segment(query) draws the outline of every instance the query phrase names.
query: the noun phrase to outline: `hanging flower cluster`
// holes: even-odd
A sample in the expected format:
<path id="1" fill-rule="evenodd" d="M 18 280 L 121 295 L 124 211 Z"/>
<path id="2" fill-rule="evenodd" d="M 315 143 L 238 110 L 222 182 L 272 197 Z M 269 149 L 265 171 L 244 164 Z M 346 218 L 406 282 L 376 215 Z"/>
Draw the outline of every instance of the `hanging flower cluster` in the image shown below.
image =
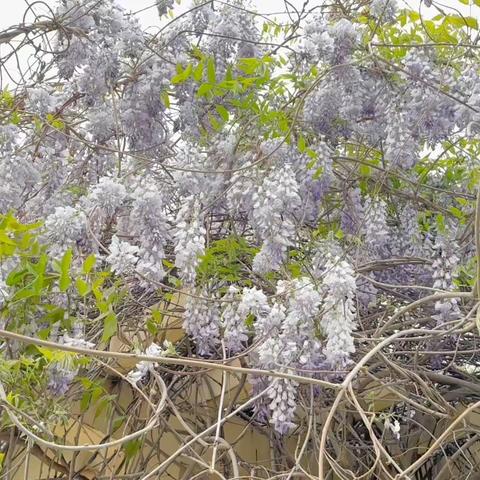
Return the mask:
<path id="1" fill-rule="evenodd" d="M 145 326 L 144 311 L 181 297 L 175 310 L 182 319 L 182 353 L 213 360 L 240 356 L 246 365 L 270 372 L 252 379 L 254 394 L 271 387 L 255 407 L 255 412 L 283 435 L 292 430 L 303 387 L 291 375 L 338 380 L 365 351 L 365 346 L 355 341 L 355 330 L 363 328 L 362 338 L 373 335 L 395 309 L 433 292 L 451 292 L 471 285 L 474 250 L 470 220 L 478 172 L 475 126 L 480 120 L 480 75 L 472 51 L 465 55 L 465 66 L 446 53 L 450 42 L 431 42 L 431 35 L 424 38 L 415 14 L 402 13 L 402 23 L 397 21 L 399 1 L 377 0 L 305 9 L 291 25 L 276 24 L 256 14 L 249 0 L 197 3 L 153 34 L 114 0 L 60 0 L 51 27 L 53 51 L 39 62 L 52 76 L 41 71 L 13 96 L 2 90 L 0 129 L 0 214 L 14 213 L 25 222 L 41 221 L 38 257 L 46 251 L 48 269 L 38 260 L 25 267 L 27 256 L 13 249 L 14 234 L 1 238 L 0 305 L 2 311 L 24 295 L 41 296 L 34 288 L 46 287 L 37 310 L 26 319 L 13 309 L 7 315 L 23 320 L 22 333 L 42 334 L 66 345 L 90 349 L 106 342 L 126 324 L 145 331 L 152 343 L 145 353 L 154 357 L 171 350 L 155 344 L 162 322 Z M 437 328 L 463 315 L 459 298 L 441 299 L 421 312 L 428 327 Z M 49 389 L 63 396 L 77 375 L 78 367 L 66 361 L 49 364 Z M 117 287 L 126 291 L 119 313 L 103 338 L 96 329 L 112 312 L 105 305 L 105 297 L 115 296 Z M 127 378 L 136 385 L 156 367 L 156 362 L 140 362 Z M 92 251 L 105 275 L 95 281 L 84 260 Z M 70 331 L 72 318 L 79 315 L 82 325 L 59 337 L 59 323 Z M 468 29 L 458 25 L 458 45 L 469 45 Z M 417 34 L 415 48 L 408 49 L 396 40 Z M 153 5 L 163 17 L 174 4 L 170 0 Z M 434 34 L 454 35 L 452 19 Z M 61 270 L 70 266 L 82 277 L 75 282 Z M 24 272 L 37 275 L 30 285 L 22 284 Z M 285 378 L 271 378 L 271 371 L 281 372 Z M 47 284 L 56 275 L 63 285 Z M 11 247 L 8 261 L 1 255 Z M 84 300 L 93 292 L 92 305 Z"/>

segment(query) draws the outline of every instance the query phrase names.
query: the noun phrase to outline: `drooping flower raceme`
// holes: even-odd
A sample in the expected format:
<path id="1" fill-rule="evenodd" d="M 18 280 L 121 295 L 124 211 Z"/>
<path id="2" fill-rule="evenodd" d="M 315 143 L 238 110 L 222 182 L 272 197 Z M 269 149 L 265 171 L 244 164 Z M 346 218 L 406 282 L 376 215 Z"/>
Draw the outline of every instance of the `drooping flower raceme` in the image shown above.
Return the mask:
<path id="1" fill-rule="evenodd" d="M 453 282 L 454 272 L 458 264 L 459 259 L 456 253 L 459 249 L 455 241 L 441 234 L 437 234 L 433 247 L 435 254 L 435 258 L 432 265 L 433 273 L 433 288 L 443 291 L 451 291 L 456 289 Z M 433 317 L 437 320 L 437 324 L 440 325 L 448 321 L 459 318 L 460 312 L 457 298 L 448 298 L 436 301 L 435 306 L 436 313 Z"/>
<path id="2" fill-rule="evenodd" d="M 144 379 L 148 374 L 150 372 L 158 366 L 157 362 L 142 360 L 136 366 L 133 370 L 128 373 L 127 378 L 130 381 L 135 384 L 140 381 Z M 145 356 L 160 357 L 166 354 L 168 349 L 172 348 L 171 344 L 166 343 L 163 348 L 155 343 L 151 343 L 144 352 Z"/>
<path id="3" fill-rule="evenodd" d="M 364 209 L 361 200 L 360 190 L 357 188 L 353 189 L 350 189 L 344 193 L 345 200 L 341 215 L 341 226 L 344 233 L 358 235 L 361 231 L 362 221 L 363 223 Z"/>
<path id="4" fill-rule="evenodd" d="M 223 329 L 223 338 L 227 352 L 235 354 L 241 351 L 245 346 L 248 339 L 248 330 L 246 325 L 245 306 L 239 307 L 238 301 L 239 299 L 239 289 L 231 285 L 223 299 L 222 305 L 223 309 L 221 316 L 221 322 Z"/>
<path id="5" fill-rule="evenodd" d="M 139 248 L 124 241 L 121 241 L 116 235 L 112 237 L 112 241 L 109 247 L 110 251 L 109 255 L 105 258 L 106 262 L 111 266 L 112 271 L 119 275 L 133 273 L 133 272 L 138 261 L 138 256 Z"/>
<path id="6" fill-rule="evenodd" d="M 392 22 L 395 18 L 397 8 L 397 4 L 396 0 L 372 0 L 370 7 L 372 15 L 374 16 L 382 22 Z"/>
<path id="7" fill-rule="evenodd" d="M 242 297 L 238 307 L 238 314 L 245 319 L 251 314 L 253 315 L 260 321 L 267 316 L 270 311 L 270 308 L 267 297 L 263 291 L 255 287 L 244 288 L 242 292 Z"/>
<path id="8" fill-rule="evenodd" d="M 55 362 L 49 365 L 47 370 L 48 378 L 48 382 L 47 386 L 49 391 L 56 396 L 61 396 L 65 394 L 78 373 L 78 369 L 73 367 L 69 362 L 64 361 L 62 362 Z"/>
<path id="9" fill-rule="evenodd" d="M 304 277 L 290 281 L 279 281 L 277 286 L 276 295 L 285 300 L 285 304 L 276 302 L 270 310 L 268 315 L 255 324 L 257 350 L 253 356 L 261 368 L 293 373 L 298 369 L 313 369 L 321 350 L 319 342 L 315 337 L 315 320 L 321 300 L 320 294 L 310 280 Z M 294 425 L 293 419 L 296 407 L 297 388 L 298 384 L 290 379 L 277 380 L 269 393 L 270 403 L 271 421 L 278 433 L 287 433 Z"/>
<path id="10" fill-rule="evenodd" d="M 364 211 L 364 225 L 365 243 L 372 253 L 383 253 L 387 245 L 389 238 L 389 230 L 386 219 L 387 219 L 386 203 L 380 199 L 373 199 L 369 197 L 365 200 Z"/>
<path id="11" fill-rule="evenodd" d="M 404 111 L 391 111 L 390 116 L 391 120 L 388 125 L 386 130 L 385 149 L 385 158 L 390 165 L 404 169 L 408 169 L 412 167 L 417 163 L 419 156 L 418 140 L 412 128 L 412 120 L 406 115 Z"/>
<path id="12" fill-rule="evenodd" d="M 301 204 L 301 200 L 298 191 L 299 187 L 292 169 L 289 165 L 284 165 L 281 169 L 272 171 L 264 180 L 255 196 L 252 215 L 252 222 L 258 235 L 263 241 L 262 248 L 254 259 L 253 268 L 258 274 L 273 270 L 278 270 L 285 259 L 288 246 L 293 244 L 295 232 L 294 214 Z"/>
<path id="13" fill-rule="evenodd" d="M 196 269 L 200 261 L 198 257 L 204 253 L 205 245 L 205 237 L 206 231 L 203 222 L 203 218 L 200 212 L 200 204 L 192 196 L 184 201 L 177 215 L 176 222 L 176 230 L 174 234 L 175 244 L 175 265 L 180 271 L 180 276 L 185 284 L 191 285 L 195 282 L 196 274 Z"/>
<path id="14" fill-rule="evenodd" d="M 132 209 L 130 213 L 130 224 L 138 239 L 139 247 L 138 255 L 139 259 L 136 268 L 137 272 L 148 281 L 158 282 L 164 279 L 165 273 L 163 262 L 165 255 L 164 247 L 170 239 L 170 226 L 164 212 L 164 202 L 160 191 L 153 185 L 140 186 L 133 194 L 134 199 Z"/>
<path id="15" fill-rule="evenodd" d="M 277 432 L 281 434 L 287 434 L 296 424 L 292 421 L 294 416 L 297 405 L 297 393 L 298 383 L 289 379 L 278 379 L 273 385 L 268 394 L 271 401 L 269 407 L 271 411 L 271 422 L 274 426 Z"/>
<path id="16" fill-rule="evenodd" d="M 75 245 L 76 243 L 84 238 L 86 229 L 86 217 L 83 212 L 73 207 L 67 206 L 65 207 L 57 207 L 54 212 L 47 217 L 45 221 L 45 235 L 46 241 L 49 245 L 50 251 L 53 256 L 60 256 L 70 247 Z"/>
<path id="17" fill-rule="evenodd" d="M 286 316 L 286 307 L 281 302 L 275 302 L 272 307 L 268 310 L 266 315 L 257 317 L 254 325 L 256 338 L 261 342 L 270 336 L 275 336 L 279 334 Z"/>
<path id="18" fill-rule="evenodd" d="M 314 330 L 313 320 L 317 314 L 321 300 L 321 296 L 313 283 L 306 276 L 289 282 L 283 281 L 279 281 L 277 287 L 277 294 L 284 294 L 288 295 L 288 312 L 283 324 L 283 333 L 291 339 L 298 337 L 303 337 L 310 338 Z"/>
<path id="19" fill-rule="evenodd" d="M 90 191 L 87 199 L 93 206 L 98 207 L 104 211 L 107 216 L 113 215 L 117 209 L 127 197 L 127 193 L 125 187 L 117 181 L 109 177 L 102 177 L 99 181 Z"/>
<path id="20" fill-rule="evenodd" d="M 330 26 L 330 33 L 334 40 L 334 45 L 332 61 L 335 64 L 339 64 L 346 63 L 356 45 L 359 40 L 360 36 L 359 32 L 354 24 L 345 18 L 341 18 L 338 22 Z"/>
<path id="21" fill-rule="evenodd" d="M 324 351 L 327 361 L 335 368 L 342 368 L 346 366 L 349 360 L 350 354 L 355 352 L 355 348 L 352 333 L 356 326 L 355 316 L 356 312 L 355 305 L 355 300 L 356 284 L 353 269 L 346 261 L 337 257 L 328 262 L 326 267 L 326 271 L 323 282 L 327 289 L 327 293 L 323 305 L 323 315 L 320 323 L 327 340 Z"/>
<path id="22" fill-rule="evenodd" d="M 422 236 L 420 232 L 418 220 L 418 213 L 413 207 L 406 205 L 401 211 L 399 217 L 399 224 L 396 230 L 392 245 L 392 253 L 405 256 L 422 256 L 423 244 Z"/>
<path id="23" fill-rule="evenodd" d="M 194 296 L 190 295 L 186 302 L 184 316 L 183 327 L 188 335 L 192 337 L 196 346 L 198 355 L 203 356 L 209 356 L 213 354 L 220 343 L 220 325 L 221 321 L 220 314 L 217 304 L 213 297 L 211 302 L 208 299 L 208 290 L 198 290 Z"/>

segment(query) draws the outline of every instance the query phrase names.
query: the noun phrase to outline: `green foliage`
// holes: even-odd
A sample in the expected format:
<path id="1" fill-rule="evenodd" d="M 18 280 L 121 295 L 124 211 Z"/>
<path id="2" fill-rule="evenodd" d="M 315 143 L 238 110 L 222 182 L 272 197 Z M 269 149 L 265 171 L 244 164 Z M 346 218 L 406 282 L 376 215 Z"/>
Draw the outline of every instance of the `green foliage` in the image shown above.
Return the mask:
<path id="1" fill-rule="evenodd" d="M 162 326 L 163 322 L 163 313 L 156 309 L 152 309 L 154 310 L 151 310 L 151 315 L 147 318 L 146 323 L 146 327 L 150 334 L 154 336 L 156 336 L 159 332 Z"/>
<path id="2" fill-rule="evenodd" d="M 27 412 L 29 416 L 39 423 L 44 423 L 56 421 L 65 415 L 66 410 L 56 398 L 45 394 L 47 389 L 48 377 L 45 370 L 52 362 L 60 359 L 68 354 L 56 351 L 54 355 L 49 352 L 40 352 L 34 348 L 31 349 L 38 354 L 34 356 L 21 355 L 17 360 L 7 360 L 3 359 L 0 363 L 0 379 L 7 393 L 7 399 L 10 404 L 17 408 Z M 4 409 L 0 417 L 0 428 L 4 429 L 13 426 Z"/>
<path id="3" fill-rule="evenodd" d="M 264 138 L 286 137 L 290 141 L 289 134 L 292 128 L 295 111 L 295 102 L 291 103 L 292 108 L 271 107 L 282 99 L 288 104 L 297 90 L 304 87 L 318 72 L 313 70 L 303 77 L 285 73 L 275 74 L 285 61 L 282 57 L 265 56 L 261 58 L 240 58 L 236 64 L 228 67 L 222 79 L 217 72 L 214 59 L 205 55 L 196 48 L 192 53 L 194 61 L 186 66 L 177 65 L 177 73 L 171 80 L 172 88 L 190 80 L 198 85 L 196 97 L 209 108 L 207 116 L 210 127 L 219 132 L 228 124 L 236 124 L 249 129 L 254 125 L 263 133 Z M 168 93 L 164 92 L 161 99 L 166 106 Z"/>
<path id="4" fill-rule="evenodd" d="M 22 118 L 18 110 L 17 105 L 17 101 L 13 94 L 9 90 L 5 89 L 0 91 L 0 124 L 12 124 L 17 125 L 21 122 Z"/>
<path id="5" fill-rule="evenodd" d="M 123 450 L 125 454 L 125 458 L 127 462 L 132 460 L 139 452 L 141 448 L 143 443 L 141 439 L 135 439 L 124 443 L 121 450 Z"/>
<path id="6" fill-rule="evenodd" d="M 46 120 L 47 124 L 53 127 L 54 129 L 59 130 L 64 130 L 65 126 L 64 122 L 59 119 L 57 115 L 51 114 L 50 113 L 46 115 Z"/>
<path id="7" fill-rule="evenodd" d="M 207 282 L 211 280 L 217 280 L 234 283 L 239 283 L 246 286 L 251 284 L 251 281 L 246 274 L 248 271 L 247 267 L 251 264 L 252 258 L 258 250 L 248 245 L 247 241 L 241 237 L 231 236 L 220 240 L 214 241 L 201 258 L 201 261 L 197 269 L 197 273 L 198 277 L 201 282 Z"/>
<path id="8" fill-rule="evenodd" d="M 72 249 L 67 249 L 60 259 L 49 258 L 46 246 L 41 244 L 38 239 L 40 223 L 22 224 L 12 214 L 0 216 L 0 261 L 13 260 L 15 265 L 6 277 L 6 283 L 9 288 L 9 295 L 0 307 L 0 320 L 6 329 L 29 335 L 33 326 L 42 325 L 34 335 L 47 340 L 54 323 L 61 329 L 69 330 L 75 322 L 102 328 L 102 342 L 107 342 L 117 332 L 117 317 L 116 308 L 123 298 L 123 291 L 120 283 L 111 281 L 110 273 L 96 270 L 96 255 L 89 255 L 85 259 L 75 258 Z M 60 399 L 50 397 L 43 392 L 48 391 L 48 376 L 47 369 L 51 366 L 58 365 L 74 370 L 87 366 L 89 360 L 72 353 L 40 347 L 25 346 L 20 349 L 16 360 L 1 360 L 0 365 L 0 378 L 11 398 L 11 403 L 22 408 L 39 421 L 48 421 L 61 418 L 63 410 Z M 85 389 L 80 400 L 82 409 L 88 408 L 95 403 L 97 416 L 111 406 L 111 399 L 99 385 L 83 378 L 82 383 Z M 76 308 L 70 311 L 70 305 L 84 305 L 84 310 Z M 7 417 L 2 416 L 3 425 L 9 425 Z"/>
<path id="9" fill-rule="evenodd" d="M 111 410 L 112 406 L 112 401 L 115 397 L 113 395 L 109 395 L 108 392 L 103 385 L 103 381 L 92 380 L 86 377 L 79 377 L 79 381 L 84 389 L 80 401 L 80 408 L 82 412 L 84 412 L 93 406 L 95 406 L 95 412 L 94 417 L 96 418 L 107 410 Z"/>

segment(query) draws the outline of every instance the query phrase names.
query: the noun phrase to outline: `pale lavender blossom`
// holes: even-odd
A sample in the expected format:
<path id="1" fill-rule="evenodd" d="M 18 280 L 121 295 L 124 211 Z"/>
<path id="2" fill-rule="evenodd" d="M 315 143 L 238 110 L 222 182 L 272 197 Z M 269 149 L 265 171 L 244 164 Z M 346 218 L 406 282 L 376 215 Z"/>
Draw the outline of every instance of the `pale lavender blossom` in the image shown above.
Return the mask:
<path id="1" fill-rule="evenodd" d="M 397 4 L 396 0 L 373 0 L 370 6 L 370 10 L 373 16 L 377 18 L 382 22 L 391 22 L 395 20 L 397 8 Z"/>
<path id="2" fill-rule="evenodd" d="M 158 363 L 151 361 L 143 360 L 138 362 L 135 368 L 128 373 L 127 378 L 129 381 L 135 384 L 142 380 L 152 371 L 158 366 Z M 157 344 L 153 342 L 146 349 L 144 353 L 145 356 L 157 357 L 161 357 L 166 355 L 166 353 L 174 347 L 166 340 L 162 348 Z"/>
<path id="3" fill-rule="evenodd" d="M 110 265 L 112 271 L 118 275 L 127 274 L 132 274 L 138 261 L 138 256 L 139 248 L 119 239 L 115 234 L 109 247 L 110 253 L 104 260 Z"/>
<path id="4" fill-rule="evenodd" d="M 183 327 L 188 335 L 192 337 L 196 346 L 197 354 L 201 356 L 209 356 L 213 355 L 220 343 L 220 313 L 214 298 L 212 302 L 208 300 L 208 290 L 197 290 L 194 296 L 189 296 L 186 302 L 184 316 Z M 197 296 L 202 298 L 196 298 Z"/>
<path id="5" fill-rule="evenodd" d="M 294 416 L 297 405 L 297 393 L 298 383 L 288 379 L 278 379 L 273 385 L 271 389 L 268 393 L 271 402 L 269 406 L 272 413 L 271 416 L 271 422 L 275 428 L 276 431 L 281 434 L 286 434 L 296 425 L 292 420 Z"/>
<path id="6" fill-rule="evenodd" d="M 154 184 L 140 185 L 132 195 L 134 199 L 130 216 L 130 224 L 135 235 L 138 240 L 139 248 L 138 255 L 139 259 L 136 268 L 137 272 L 147 279 L 154 282 L 158 282 L 162 281 L 166 273 L 164 269 L 163 262 L 165 255 L 165 247 L 171 239 L 171 227 L 167 219 L 165 211 L 165 204 L 163 196 L 160 190 Z"/>
<path id="7" fill-rule="evenodd" d="M 196 274 L 196 269 L 200 261 L 200 256 L 204 253 L 205 245 L 205 237 L 206 231 L 203 222 L 203 218 L 200 211 L 200 203 L 192 197 L 185 199 L 176 217 L 176 230 L 174 234 L 175 246 L 175 265 L 180 271 L 180 276 L 185 283 L 190 285 L 195 282 Z"/>
<path id="8" fill-rule="evenodd" d="M 66 332 L 59 338 L 58 342 L 65 345 L 69 346 L 82 348 L 87 349 L 91 349 L 95 347 L 95 343 L 86 340 L 84 334 L 80 330 L 78 325 L 76 331 L 73 331 L 73 336 L 71 336 Z"/>
<path id="9" fill-rule="evenodd" d="M 353 270 L 347 262 L 339 258 L 335 258 L 327 265 L 323 283 L 327 289 L 327 293 L 323 305 L 323 312 L 320 324 L 326 338 L 326 343 L 324 351 L 327 361 L 335 368 L 343 368 L 349 361 L 350 354 L 355 353 L 355 348 L 352 333 L 356 326 L 355 298 L 356 284 Z"/>
<path id="10" fill-rule="evenodd" d="M 295 233 L 295 213 L 302 203 L 298 191 L 299 187 L 292 169 L 289 165 L 284 165 L 281 169 L 272 171 L 264 180 L 254 197 L 252 217 L 252 222 L 258 235 L 264 242 L 260 253 L 261 259 L 254 261 L 254 271 L 261 273 L 270 270 L 278 270 L 285 259 L 288 246 L 293 244 Z M 268 268 L 269 259 L 271 263 L 271 268 Z"/>
<path id="11" fill-rule="evenodd" d="M 459 260 L 457 253 L 459 250 L 458 246 L 453 239 L 441 234 L 437 234 L 433 247 L 435 256 L 432 266 L 433 272 L 433 287 L 441 292 L 455 290 L 454 280 L 454 276 Z M 436 313 L 433 317 L 437 320 L 437 324 L 440 325 L 446 322 L 460 317 L 461 313 L 458 304 L 458 298 L 449 298 L 436 301 L 434 306 Z"/>
<path id="12" fill-rule="evenodd" d="M 239 304 L 238 308 L 238 312 L 240 316 L 246 319 L 247 316 L 251 314 L 258 318 L 262 318 L 266 316 L 270 312 L 270 307 L 268 303 L 267 297 L 264 292 L 256 287 L 249 288 L 244 288 L 242 292 L 242 297 Z"/>
<path id="13" fill-rule="evenodd" d="M 86 233 L 86 216 L 82 211 L 73 207 L 68 206 L 64 207 L 57 207 L 54 212 L 46 218 L 44 226 L 44 238 L 49 245 L 49 249 L 52 255 L 56 257 L 61 256 L 68 248 L 73 246 L 83 239 Z"/>
<path id="14" fill-rule="evenodd" d="M 361 200 L 360 190 L 357 188 L 350 189 L 344 193 L 344 205 L 341 214 L 341 227 L 343 232 L 348 234 L 357 235 L 361 232 L 364 214 L 364 209 Z"/>
<path id="15" fill-rule="evenodd" d="M 365 199 L 364 210 L 364 221 L 363 230 L 365 238 L 365 243 L 370 250 L 376 252 L 382 252 L 387 246 L 389 239 L 389 228 L 387 224 L 387 204 L 382 200 L 369 197 Z"/>
<path id="16" fill-rule="evenodd" d="M 322 297 L 311 281 L 304 277 L 290 281 L 278 281 L 276 295 L 279 300 L 283 298 L 283 303 L 275 302 L 268 314 L 255 321 L 255 329 L 257 348 L 252 354 L 252 359 L 263 369 L 287 372 L 294 372 L 296 368 L 312 368 L 320 355 L 320 344 L 315 338 L 315 319 L 319 312 L 319 307 Z M 269 409 L 271 413 L 270 420 L 279 433 L 286 433 L 295 425 L 293 421 L 296 408 L 296 383 L 289 380 L 279 382 L 273 381 L 274 385 L 269 394 L 270 400 Z"/>
<path id="17" fill-rule="evenodd" d="M 230 353 L 234 354 L 238 353 L 244 349 L 248 340 L 248 330 L 246 324 L 245 312 L 246 313 L 245 305 L 240 306 L 238 302 L 239 298 L 239 289 L 233 286 L 230 286 L 227 292 L 222 298 L 223 302 L 222 303 L 223 310 L 221 316 L 221 324 L 223 328 L 223 337 L 226 350 Z"/>
<path id="18" fill-rule="evenodd" d="M 55 362 L 49 365 L 47 369 L 48 382 L 47 387 L 50 393 L 55 396 L 62 396 L 66 394 L 71 384 L 77 375 L 78 373 L 78 368 L 73 367 L 72 362 L 62 361 L 64 362 Z"/>
<path id="19" fill-rule="evenodd" d="M 345 63 L 350 56 L 353 50 L 358 44 L 360 37 L 357 25 L 344 18 L 343 18 L 331 25 L 329 30 L 332 37 L 333 37 L 334 41 L 333 63 L 338 64 Z"/>
<path id="20" fill-rule="evenodd" d="M 94 207 L 99 207 L 108 215 L 113 215 L 115 212 L 122 204 L 126 200 L 127 194 L 125 187 L 115 179 L 108 177 L 102 177 L 97 184 L 92 187 L 87 198 L 88 202 Z"/>

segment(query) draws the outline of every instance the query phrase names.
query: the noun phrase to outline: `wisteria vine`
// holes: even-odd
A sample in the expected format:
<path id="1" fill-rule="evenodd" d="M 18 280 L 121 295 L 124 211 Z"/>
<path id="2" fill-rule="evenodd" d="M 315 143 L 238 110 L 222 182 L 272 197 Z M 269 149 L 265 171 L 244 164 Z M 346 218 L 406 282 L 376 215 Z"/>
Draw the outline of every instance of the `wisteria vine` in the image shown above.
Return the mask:
<path id="1" fill-rule="evenodd" d="M 363 389 L 380 374 L 384 365 L 401 376 L 411 368 L 422 382 L 436 382 L 440 397 L 456 378 L 475 383 L 468 372 L 478 368 L 474 307 L 466 293 L 476 296 L 479 213 L 475 201 L 479 176 L 477 128 L 480 109 L 477 19 L 438 9 L 437 17 L 422 17 L 435 2 L 421 2 L 420 13 L 403 7 L 398 0 L 306 3 L 280 20 L 259 14 L 249 0 L 194 2 L 188 12 L 168 17 L 174 2 L 157 2 L 161 25 L 154 34 L 114 0 L 60 0 L 49 17 L 11 35 L 28 35 L 38 30 L 50 49 L 37 49 L 38 70 L 12 90 L 2 82 L 0 140 L 0 214 L 5 218 L 0 239 L 1 330 L 81 349 L 108 350 L 118 337 L 133 351 L 151 358 L 130 366 L 123 379 L 142 392 L 150 382 L 184 378 L 161 367 L 163 358 L 183 357 L 214 365 L 236 363 L 255 372 L 244 381 L 254 401 L 241 413 L 257 426 L 270 427 L 277 442 L 325 420 L 321 410 L 336 403 L 331 391 L 308 381 L 319 380 L 350 388 L 354 379 Z M 84 387 L 95 376 L 90 364 L 73 355 L 53 354 L 45 359 L 45 388 L 50 399 L 68 397 L 83 376 Z M 348 377 L 375 344 L 410 327 L 448 333 L 414 344 L 406 339 L 389 345 L 362 379 Z M 399 443 L 407 422 L 398 405 L 383 418 L 384 433 Z M 0 353 L 5 363 L 38 355 L 16 340 Z M 357 456 L 348 472 L 365 473 L 376 460 Z M 414 413 L 431 404 L 417 392 L 409 397 Z M 442 396 L 441 416 L 459 399 Z M 35 275 L 33 295 L 28 294 L 25 273 Z M 362 432 L 349 446 L 352 452 L 367 440 Z M 33 225 L 33 233 L 20 240 L 20 225 Z M 168 322 L 175 320 L 178 335 L 171 341 Z M 340 457 L 335 438 L 327 455 Z M 388 456 L 373 440 L 371 447 L 380 456 Z M 411 360 L 413 349 L 428 360 Z M 477 388 L 464 386 L 465 396 Z M 371 436 L 373 427 L 361 424 Z M 29 297 L 28 309 L 20 306 Z"/>

